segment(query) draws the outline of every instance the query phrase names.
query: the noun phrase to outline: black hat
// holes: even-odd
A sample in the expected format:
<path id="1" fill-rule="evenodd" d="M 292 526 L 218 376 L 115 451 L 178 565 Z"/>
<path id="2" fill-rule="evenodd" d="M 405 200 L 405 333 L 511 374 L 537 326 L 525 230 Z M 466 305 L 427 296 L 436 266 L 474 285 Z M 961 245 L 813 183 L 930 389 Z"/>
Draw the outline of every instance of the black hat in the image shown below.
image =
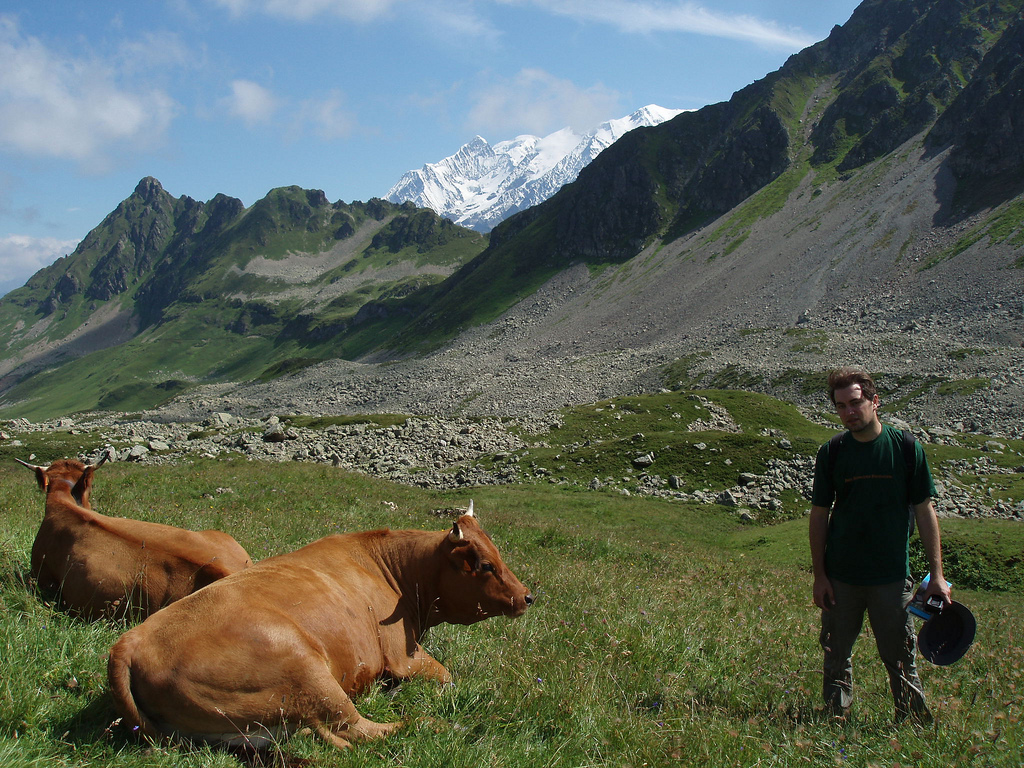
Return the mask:
<path id="1" fill-rule="evenodd" d="M 968 608 L 960 603 L 954 601 L 944 606 L 939 614 L 924 622 L 918 636 L 918 647 L 923 657 L 934 664 L 943 666 L 954 663 L 964 655 L 973 642 L 976 630 L 976 619 Z"/>

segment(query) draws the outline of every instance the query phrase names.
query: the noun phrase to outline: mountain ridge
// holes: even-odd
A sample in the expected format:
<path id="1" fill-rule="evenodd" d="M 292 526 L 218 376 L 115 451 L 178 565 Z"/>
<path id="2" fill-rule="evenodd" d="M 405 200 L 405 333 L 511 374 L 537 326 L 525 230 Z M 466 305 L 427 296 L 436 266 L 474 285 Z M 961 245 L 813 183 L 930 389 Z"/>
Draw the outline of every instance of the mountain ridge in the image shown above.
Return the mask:
<path id="1" fill-rule="evenodd" d="M 364 203 L 329 203 L 321 190 L 278 187 L 249 208 L 221 193 L 206 203 L 168 194 L 157 180 L 148 177 L 85 238 L 74 253 L 39 272 L 0 301 L 0 331 L 7 337 L 6 354 L 0 358 L 0 391 L 6 398 L 57 399 L 51 407 L 80 408 L 151 403 L 183 390 L 209 377 L 251 377 L 292 357 L 310 361 L 339 353 L 333 346 L 337 334 L 362 322 L 357 312 L 367 300 L 399 296 L 443 279 L 484 246 L 484 237 L 440 218 L 430 211 L 374 199 Z M 78 375 L 84 384 L 69 388 L 60 380 Z"/>

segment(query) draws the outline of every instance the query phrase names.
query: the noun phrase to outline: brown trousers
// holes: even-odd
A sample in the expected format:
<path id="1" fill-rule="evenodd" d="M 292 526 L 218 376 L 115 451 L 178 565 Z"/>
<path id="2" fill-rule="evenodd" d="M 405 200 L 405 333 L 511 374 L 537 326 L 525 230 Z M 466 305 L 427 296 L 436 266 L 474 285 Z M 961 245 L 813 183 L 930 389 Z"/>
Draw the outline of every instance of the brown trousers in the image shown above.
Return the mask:
<path id="1" fill-rule="evenodd" d="M 823 694 L 827 713 L 844 716 L 851 706 L 853 698 L 852 654 L 854 644 L 861 631 L 866 612 L 875 637 L 878 653 L 887 671 L 898 720 L 910 715 L 927 716 L 928 712 L 915 661 L 915 637 L 912 617 L 905 611 L 905 605 L 911 600 L 914 583 L 908 579 L 904 581 L 868 586 L 853 585 L 831 580 L 836 602 L 831 609 L 822 611 L 820 643 L 824 653 Z"/>

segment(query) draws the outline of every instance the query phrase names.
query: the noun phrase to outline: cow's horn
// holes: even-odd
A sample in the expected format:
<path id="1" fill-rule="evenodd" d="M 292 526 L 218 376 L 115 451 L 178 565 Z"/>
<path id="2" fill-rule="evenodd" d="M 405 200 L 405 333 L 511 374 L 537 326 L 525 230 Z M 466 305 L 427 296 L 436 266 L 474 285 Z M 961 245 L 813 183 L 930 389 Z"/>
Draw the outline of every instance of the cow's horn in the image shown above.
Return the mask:
<path id="1" fill-rule="evenodd" d="M 33 470 L 44 470 L 47 468 L 45 467 L 31 464 L 27 462 L 17 458 L 15 458 L 15 461 L 20 464 Z"/>
<path id="2" fill-rule="evenodd" d="M 454 543 L 460 542 L 464 540 L 464 535 L 459 527 L 457 522 L 455 522 L 449 535 L 449 540 Z"/>
<path id="3" fill-rule="evenodd" d="M 104 464 L 110 457 L 110 453 L 107 451 L 105 451 L 99 460 L 95 464 L 89 465 L 94 469 L 98 468 Z"/>
<path id="4" fill-rule="evenodd" d="M 469 503 L 469 506 L 466 514 L 471 517 L 475 517 L 474 510 L 473 500 L 471 499 Z"/>

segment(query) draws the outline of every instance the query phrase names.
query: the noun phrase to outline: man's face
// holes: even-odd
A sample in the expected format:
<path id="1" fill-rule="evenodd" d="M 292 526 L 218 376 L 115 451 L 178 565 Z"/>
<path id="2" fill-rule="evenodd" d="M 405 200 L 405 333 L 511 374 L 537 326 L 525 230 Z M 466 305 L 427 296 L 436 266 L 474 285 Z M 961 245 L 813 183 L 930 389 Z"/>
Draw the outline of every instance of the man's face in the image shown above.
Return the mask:
<path id="1" fill-rule="evenodd" d="M 860 432 L 864 430 L 873 428 L 877 420 L 878 399 L 877 395 L 870 399 L 866 398 L 863 393 L 860 384 L 853 384 L 847 387 L 835 390 L 834 397 L 836 411 L 844 426 L 852 432 Z"/>

